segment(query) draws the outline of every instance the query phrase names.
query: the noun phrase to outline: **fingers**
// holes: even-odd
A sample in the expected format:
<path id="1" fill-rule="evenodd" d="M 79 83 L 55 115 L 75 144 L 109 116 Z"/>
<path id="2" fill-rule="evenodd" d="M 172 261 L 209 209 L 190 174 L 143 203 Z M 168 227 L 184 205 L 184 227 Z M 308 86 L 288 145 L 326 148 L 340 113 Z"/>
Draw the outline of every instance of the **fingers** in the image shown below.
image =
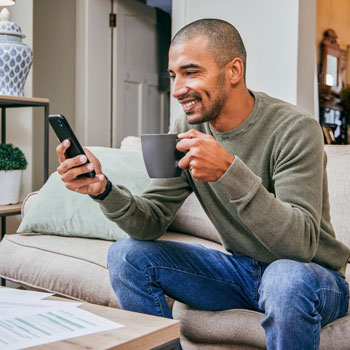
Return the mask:
<path id="1" fill-rule="evenodd" d="M 181 169 L 189 169 L 194 166 L 194 156 L 192 154 L 188 154 L 190 153 L 189 151 L 186 155 L 179 160 L 178 165 Z M 192 160 L 192 164 L 191 162 Z"/>
<path id="2" fill-rule="evenodd" d="M 69 147 L 70 146 L 70 142 L 67 138 L 67 140 L 65 140 L 56 147 L 56 154 L 57 152 L 59 162 L 62 163 L 66 158 L 66 151 Z"/>
<path id="3" fill-rule="evenodd" d="M 70 182 L 87 173 L 93 170 L 93 166 L 90 162 L 80 166 L 70 168 L 66 171 L 63 170 L 65 165 L 63 167 L 59 167 L 57 171 L 61 176 L 62 181 L 66 182 Z M 65 163 L 66 162 L 62 163 L 65 164 Z"/>
<path id="4" fill-rule="evenodd" d="M 70 145 L 70 140 L 66 140 L 57 146 L 56 150 L 60 164 L 57 169 L 57 172 L 61 175 L 61 179 L 64 183 L 67 189 L 83 194 L 91 194 L 95 195 L 103 192 L 103 190 L 106 186 L 107 181 L 105 177 L 102 173 L 100 162 L 90 151 L 84 148 L 86 155 L 79 155 L 73 158 L 67 158 L 66 152 Z M 93 170 L 95 170 L 96 176 L 92 178 L 83 175 Z"/>
<path id="5" fill-rule="evenodd" d="M 73 168 L 75 168 L 77 169 L 74 169 L 78 171 L 74 172 L 78 174 L 85 173 L 78 169 L 82 166 L 81 165 L 85 164 L 87 161 L 87 157 L 84 155 L 79 155 L 73 158 L 67 158 L 61 163 L 57 169 L 58 173 L 61 175 L 65 174 L 67 172 Z M 91 164 L 86 164 L 85 169 L 87 169 L 87 166 Z M 90 171 L 89 169 L 88 171 L 84 171 L 86 172 Z M 79 167 L 79 168 L 77 168 L 75 167 Z"/>
<path id="6" fill-rule="evenodd" d="M 182 152 L 186 152 L 186 154 L 182 157 L 178 163 L 178 166 L 183 169 L 189 169 L 193 178 L 200 181 L 206 181 L 208 182 L 215 181 L 223 175 L 233 162 L 234 158 L 213 136 L 202 133 L 193 129 L 178 135 L 181 140 L 177 144 L 177 149 Z"/>
<path id="7" fill-rule="evenodd" d="M 76 192 L 83 194 L 88 194 L 92 193 L 93 189 L 94 188 L 90 185 L 101 182 L 101 180 L 97 177 L 92 178 L 84 177 L 80 177 L 82 178 L 77 178 L 73 181 L 69 182 L 65 182 L 65 187 L 70 190 Z"/>
<path id="8" fill-rule="evenodd" d="M 86 148 L 85 147 L 83 148 L 90 162 L 93 164 L 96 174 L 101 174 L 102 172 L 100 161 L 96 158 L 94 154 Z"/>
<path id="9" fill-rule="evenodd" d="M 181 139 L 177 144 L 176 148 L 180 151 L 183 152 L 187 152 L 195 148 L 196 147 L 201 147 L 206 146 L 206 141 L 207 141 L 214 138 L 210 135 L 209 135 L 202 133 L 197 130 L 193 129 L 190 130 L 184 133 L 179 134 L 177 138 Z"/>
<path id="10" fill-rule="evenodd" d="M 202 133 L 197 130 L 193 129 L 192 129 L 188 131 L 183 133 L 178 134 L 177 136 L 179 139 L 190 138 L 200 137 L 209 136 L 207 135 Z"/>

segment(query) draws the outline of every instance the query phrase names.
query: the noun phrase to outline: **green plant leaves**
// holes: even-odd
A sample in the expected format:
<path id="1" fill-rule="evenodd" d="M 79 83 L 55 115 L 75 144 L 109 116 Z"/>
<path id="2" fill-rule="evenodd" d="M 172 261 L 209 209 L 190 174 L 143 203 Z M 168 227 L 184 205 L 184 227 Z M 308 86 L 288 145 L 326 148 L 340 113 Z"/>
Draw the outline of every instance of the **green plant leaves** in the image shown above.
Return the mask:
<path id="1" fill-rule="evenodd" d="M 18 147 L 15 147 L 11 144 L 0 144 L 0 170 L 7 170 L 26 169 L 27 165 L 28 164 L 24 154 Z"/>

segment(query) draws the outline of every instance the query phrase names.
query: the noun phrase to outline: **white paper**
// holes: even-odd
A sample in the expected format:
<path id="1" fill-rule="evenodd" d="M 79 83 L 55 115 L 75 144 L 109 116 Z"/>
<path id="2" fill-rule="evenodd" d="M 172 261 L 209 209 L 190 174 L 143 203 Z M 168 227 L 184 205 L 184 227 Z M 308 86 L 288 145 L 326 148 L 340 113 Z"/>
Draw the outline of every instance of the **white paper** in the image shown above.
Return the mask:
<path id="1" fill-rule="evenodd" d="M 0 350 L 9 350 L 22 349 L 26 348 L 93 333 L 123 327 L 122 325 L 76 307 L 82 303 L 41 300 L 38 299 L 39 295 L 30 295 L 31 291 L 24 291 L 29 294 L 17 293 L 10 293 L 1 293 L 0 300 Z"/>
<path id="2" fill-rule="evenodd" d="M 25 316 L 35 314 L 39 312 L 47 312 L 52 310 L 56 310 L 62 307 L 64 308 L 69 307 L 77 307 L 83 303 L 69 302 L 52 301 L 40 300 L 29 300 L 19 301 L 10 299 L 6 300 L 0 298 L 0 320 L 2 320 L 10 318 L 14 318 L 20 316 Z"/>
<path id="3" fill-rule="evenodd" d="M 39 292 L 24 290 L 8 288 L 0 288 L 0 299 L 3 298 L 8 298 L 20 300 L 17 298 L 22 298 L 21 300 L 25 299 L 40 300 L 49 296 L 53 295 L 53 293 Z"/>

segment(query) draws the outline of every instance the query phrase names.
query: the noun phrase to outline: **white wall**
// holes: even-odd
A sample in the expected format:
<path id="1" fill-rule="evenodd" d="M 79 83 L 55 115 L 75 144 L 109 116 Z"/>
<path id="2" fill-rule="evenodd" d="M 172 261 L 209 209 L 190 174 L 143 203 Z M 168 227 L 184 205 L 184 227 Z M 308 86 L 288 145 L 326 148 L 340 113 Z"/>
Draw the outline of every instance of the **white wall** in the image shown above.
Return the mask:
<path id="1" fill-rule="evenodd" d="M 50 98 L 50 114 L 64 114 L 74 129 L 75 123 L 75 64 L 75 1 L 69 0 L 34 0 L 33 17 L 34 17 L 33 26 L 34 37 L 33 48 L 34 55 L 33 72 L 33 93 L 35 97 Z M 33 172 L 33 190 L 38 190 L 43 184 L 44 130 L 43 115 L 44 111 L 43 108 L 35 108 L 33 121 L 33 150 L 34 154 L 33 163 L 34 167 Z M 57 155 L 55 151 L 58 141 L 56 136 L 53 131 L 49 127 L 49 174 L 56 170 L 58 165 Z"/>
<path id="2" fill-rule="evenodd" d="M 173 35 L 184 25 L 201 18 L 220 18 L 233 24 L 239 31 L 245 44 L 247 52 L 247 87 L 253 90 L 261 91 L 294 104 L 298 104 L 298 72 L 299 38 L 299 0 L 265 0 L 261 1 L 251 0 L 173 0 L 173 18 L 172 29 Z M 173 98 L 171 104 L 171 121 L 173 122 L 177 115 L 182 113 L 182 109 Z M 303 67 L 305 72 L 310 70 L 314 75 L 314 63 L 307 62 L 307 66 Z M 308 14 L 302 21 L 315 18 L 315 10 Z M 310 33 L 302 33 L 309 39 L 313 34 L 313 45 L 314 43 L 314 28 Z M 308 0 L 311 4 L 315 4 L 315 0 Z M 304 100 L 304 106 L 310 106 Z"/>
<path id="3" fill-rule="evenodd" d="M 299 32 L 298 55 L 298 71 L 297 94 L 297 105 L 303 107 L 311 113 L 318 117 L 318 93 L 317 70 L 317 61 L 316 32 L 316 0 L 309 0 L 305 1 L 300 1 L 299 14 Z"/>
<path id="4" fill-rule="evenodd" d="M 108 16 L 110 12 L 111 3 L 110 0 L 76 0 L 76 77 L 76 114 L 75 123 L 77 136 L 82 145 L 89 145 L 110 147 L 111 111 L 111 92 L 110 88 L 111 74 L 111 30 L 109 26 Z"/>

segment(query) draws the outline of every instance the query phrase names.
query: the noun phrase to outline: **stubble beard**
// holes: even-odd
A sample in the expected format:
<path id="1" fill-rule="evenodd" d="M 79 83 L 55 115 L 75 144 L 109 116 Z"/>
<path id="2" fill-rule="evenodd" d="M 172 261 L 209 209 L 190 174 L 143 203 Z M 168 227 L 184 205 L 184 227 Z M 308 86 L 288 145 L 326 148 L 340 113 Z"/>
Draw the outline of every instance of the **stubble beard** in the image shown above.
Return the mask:
<path id="1" fill-rule="evenodd" d="M 216 96 L 209 110 L 205 110 L 205 107 L 202 105 L 200 113 L 198 117 L 191 118 L 192 113 L 187 114 L 187 120 L 189 124 L 193 125 L 216 120 L 219 116 L 221 112 L 223 107 L 227 100 L 227 95 L 224 88 L 226 79 L 224 72 L 221 72 L 218 77 L 212 94 L 209 94 L 207 90 L 205 93 L 210 98 L 213 94 Z"/>

